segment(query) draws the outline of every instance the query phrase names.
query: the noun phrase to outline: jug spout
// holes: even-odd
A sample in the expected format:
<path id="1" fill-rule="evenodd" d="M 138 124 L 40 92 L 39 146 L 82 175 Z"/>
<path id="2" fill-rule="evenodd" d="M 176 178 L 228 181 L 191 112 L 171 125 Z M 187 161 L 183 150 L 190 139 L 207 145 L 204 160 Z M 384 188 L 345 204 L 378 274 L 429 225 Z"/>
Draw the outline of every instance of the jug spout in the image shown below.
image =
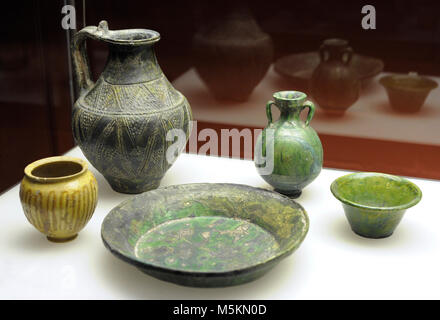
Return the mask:
<path id="1" fill-rule="evenodd" d="M 91 77 L 89 62 L 85 45 L 86 39 L 92 39 L 105 42 L 109 44 L 109 60 L 106 66 L 111 66 L 106 75 L 108 79 L 112 78 L 108 75 L 111 73 L 115 75 L 121 73 L 115 71 L 114 68 L 128 72 L 136 73 L 137 68 L 146 71 L 153 71 L 158 68 L 156 59 L 150 59 L 155 55 L 151 45 L 160 40 L 160 34 L 156 31 L 145 29 L 110 30 L 107 22 L 103 19 L 96 28 L 96 26 L 87 26 L 75 34 L 72 44 L 73 60 L 74 70 L 77 86 L 80 91 L 80 95 L 91 89 L 94 83 Z M 146 65 L 136 65 L 130 64 L 130 58 L 132 62 L 136 61 L 154 61 L 152 70 L 145 70 Z M 137 75 L 129 77 L 136 81 L 141 82 L 145 80 Z M 116 82 L 120 79 L 114 79 Z M 109 63 L 110 59 L 113 63 Z"/>

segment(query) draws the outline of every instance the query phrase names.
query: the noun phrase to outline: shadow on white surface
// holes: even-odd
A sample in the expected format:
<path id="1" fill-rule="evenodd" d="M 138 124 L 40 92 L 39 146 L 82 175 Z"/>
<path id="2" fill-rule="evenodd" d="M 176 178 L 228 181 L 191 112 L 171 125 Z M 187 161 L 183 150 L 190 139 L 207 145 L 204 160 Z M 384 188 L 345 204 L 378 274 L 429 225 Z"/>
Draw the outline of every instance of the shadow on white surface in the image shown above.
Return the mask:
<path id="1" fill-rule="evenodd" d="M 112 203 L 116 201 L 119 203 L 126 199 L 129 195 L 121 193 L 119 193 L 113 190 L 110 185 L 106 180 L 103 175 L 95 171 L 93 172 L 97 180 L 98 184 L 98 204 L 99 206 L 99 202 L 105 202 L 110 199 Z"/>
<path id="2" fill-rule="evenodd" d="M 11 239 L 10 245 L 17 248 L 18 250 L 22 250 L 28 252 L 32 252 L 32 253 L 44 251 L 52 250 L 58 246 L 59 247 L 63 245 L 63 243 L 54 243 L 47 240 L 46 236 L 36 230 L 31 230 L 28 228 L 21 228 L 23 232 L 15 232 L 14 235 L 15 238 Z"/>
<path id="3" fill-rule="evenodd" d="M 102 269 L 101 275 L 108 284 L 114 291 L 121 292 L 122 297 L 129 297 L 129 299 L 269 299 L 275 297 L 280 291 L 290 291 L 282 286 L 287 286 L 291 283 L 295 283 L 295 287 L 299 290 L 304 281 L 304 276 L 300 277 L 304 273 L 297 270 L 297 260 L 294 254 L 282 261 L 265 275 L 261 278 L 249 283 L 237 286 L 221 288 L 196 288 L 180 286 L 175 284 L 159 280 L 144 273 L 133 266 L 126 263 L 113 256 L 111 253 L 103 251 L 101 255 Z M 295 289 L 291 288 L 293 296 Z M 296 272 L 296 276 L 291 274 Z M 285 283 L 288 278 L 289 283 Z"/>
<path id="4" fill-rule="evenodd" d="M 308 186 L 307 186 L 303 189 L 301 194 L 298 198 L 294 199 L 296 202 L 302 203 L 302 202 L 306 203 L 313 200 L 314 197 L 319 194 L 320 189 L 319 191 L 316 187 L 315 188 L 316 184 L 312 184 Z"/>
<path id="5" fill-rule="evenodd" d="M 390 237 L 379 239 L 372 239 L 363 237 L 353 232 L 348 222 L 343 216 L 334 220 L 330 226 L 330 233 L 338 240 L 353 245 L 373 248 L 394 249 L 400 248 L 407 249 L 412 246 L 413 246 L 419 242 L 413 229 L 402 221 L 395 231 Z"/>
<path id="6" fill-rule="evenodd" d="M 22 226 L 20 227 L 20 231 L 16 231 L 9 239 L 9 246 L 20 251 L 17 252 L 25 252 L 29 254 L 54 253 L 63 251 L 70 252 L 71 249 L 75 250 L 83 246 L 87 246 L 95 236 L 92 229 L 87 230 L 87 224 L 84 229 L 80 231 L 75 239 L 65 242 L 52 242 L 48 240 L 45 235 L 32 228 L 26 228 Z"/>

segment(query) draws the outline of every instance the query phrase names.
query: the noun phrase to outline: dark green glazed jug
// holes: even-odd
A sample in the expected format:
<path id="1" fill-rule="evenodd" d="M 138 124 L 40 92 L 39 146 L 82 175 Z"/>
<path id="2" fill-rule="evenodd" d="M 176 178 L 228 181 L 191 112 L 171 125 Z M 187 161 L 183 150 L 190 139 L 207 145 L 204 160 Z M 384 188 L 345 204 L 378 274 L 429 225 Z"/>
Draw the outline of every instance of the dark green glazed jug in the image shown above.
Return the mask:
<path id="1" fill-rule="evenodd" d="M 299 197 L 303 188 L 313 181 L 321 171 L 323 159 L 323 151 L 320 139 L 315 131 L 309 124 L 314 114 L 315 108 L 311 101 L 306 101 L 307 94 L 297 91 L 281 91 L 273 95 L 275 101 L 268 101 L 266 109 L 269 124 L 258 138 L 255 150 L 255 163 L 257 170 L 264 180 L 274 187 L 276 191 L 294 198 Z M 272 122 L 272 105 L 278 107 L 281 113 L 278 121 Z M 308 107 L 307 121 L 303 122 L 300 117 L 301 112 Z"/>
<path id="2" fill-rule="evenodd" d="M 183 149 L 190 133 L 191 110 L 186 98 L 171 85 L 161 70 L 154 54 L 153 45 L 161 38 L 157 32 L 145 29 L 109 30 L 106 22 L 102 21 L 98 26 L 88 26 L 76 33 L 72 44 L 74 66 L 77 83 L 80 90 L 80 95 L 73 108 L 72 117 L 72 126 L 74 138 L 86 157 L 97 170 L 102 173 L 115 191 L 126 193 L 138 193 L 157 188 L 163 176 Z M 104 70 L 96 83 L 92 81 L 84 42 L 88 38 L 106 42 L 109 49 L 108 59 Z M 166 135 L 176 130 L 183 133 L 180 137 L 184 137 L 180 144 L 172 150 L 175 157 L 167 156 L 169 148 L 176 145 L 176 135 Z"/>

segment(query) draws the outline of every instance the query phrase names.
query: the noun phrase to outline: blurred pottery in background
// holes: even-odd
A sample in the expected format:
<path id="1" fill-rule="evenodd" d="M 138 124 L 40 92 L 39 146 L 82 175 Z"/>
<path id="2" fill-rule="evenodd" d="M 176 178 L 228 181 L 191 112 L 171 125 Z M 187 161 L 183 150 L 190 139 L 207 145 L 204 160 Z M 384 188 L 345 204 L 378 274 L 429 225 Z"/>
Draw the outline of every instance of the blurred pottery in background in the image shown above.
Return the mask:
<path id="1" fill-rule="evenodd" d="M 285 56 L 280 58 L 275 62 L 274 69 L 277 73 L 284 77 L 291 85 L 296 87 L 300 90 L 310 93 L 310 82 L 314 71 L 320 63 L 320 56 L 318 52 L 306 52 Z M 354 54 L 349 64 L 357 73 L 361 81 L 361 87 L 364 88 L 368 87 L 373 81 L 374 77 L 381 73 L 384 67 L 384 63 L 379 59 L 356 54 Z"/>
<path id="2" fill-rule="evenodd" d="M 311 89 L 312 95 L 319 105 L 326 113 L 334 115 L 343 115 L 346 110 L 359 99 L 361 84 L 359 77 L 355 69 L 351 67 L 350 63 L 352 59 L 353 53 L 346 40 L 338 39 L 326 39 L 319 50 L 321 62 L 314 71 L 311 80 Z"/>
<path id="3" fill-rule="evenodd" d="M 314 180 L 319 174 L 322 167 L 323 155 L 323 151 L 320 139 L 314 129 L 309 124 L 314 114 L 315 108 L 311 101 L 306 101 L 307 94 L 297 91 L 283 91 L 278 92 L 273 95 L 275 102 L 271 101 L 267 103 L 266 109 L 268 120 L 268 125 L 263 131 L 258 138 L 255 149 L 255 163 L 257 170 L 264 180 L 274 187 L 276 191 L 294 198 L 299 197 L 302 189 Z M 281 113 L 279 120 L 275 122 L 272 121 L 272 117 L 271 106 L 273 105 L 280 109 Z M 300 113 L 308 107 L 307 121 L 303 122 L 300 118 Z"/>
<path id="4" fill-rule="evenodd" d="M 144 29 L 109 30 L 107 22 L 102 21 L 98 27 L 88 26 L 75 34 L 73 46 L 73 58 L 78 87 L 81 89 L 80 95 L 73 108 L 72 117 L 72 125 L 74 138 L 88 160 L 106 179 L 114 190 L 123 193 L 138 193 L 157 188 L 166 172 L 183 149 L 190 132 L 191 109 L 187 100 L 181 93 L 174 89 L 161 70 L 154 53 L 153 44 L 160 40 L 160 35 L 155 31 Z M 92 81 L 84 44 L 87 37 L 108 43 L 109 54 L 106 66 L 96 83 Z M 167 150 L 174 142 L 174 134 L 167 140 L 167 134 L 176 129 L 187 135 L 174 151 L 175 157 L 167 157 Z"/>
<path id="5" fill-rule="evenodd" d="M 194 62 L 197 72 L 217 100 L 246 101 L 254 89 L 266 74 L 273 58 L 273 45 L 270 36 L 262 31 L 249 11 L 245 8 L 239 7 L 232 10 L 222 19 L 214 21 L 202 27 L 193 38 Z"/>
<path id="6" fill-rule="evenodd" d="M 97 202 L 97 194 L 98 186 L 95 177 L 87 168 L 87 163 L 80 159 L 64 156 L 41 159 L 30 164 L 24 169 L 25 175 L 20 186 L 20 199 L 25 214 L 29 222 L 38 230 L 47 236 L 50 241 L 63 242 L 74 239 L 78 233 L 87 223 L 93 215 Z"/>
<path id="7" fill-rule="evenodd" d="M 416 72 L 411 72 L 407 75 L 391 75 L 385 76 L 380 79 L 380 83 L 385 89 L 387 93 L 391 107 L 396 111 L 408 113 L 418 112 L 422 107 L 431 90 L 435 89 L 439 85 L 435 81 L 428 78 L 419 76 Z"/>
<path id="8" fill-rule="evenodd" d="M 390 236 L 394 231 L 400 222 L 406 210 L 415 205 L 421 200 L 422 194 L 419 188 L 409 180 L 396 176 L 380 173 L 374 173 L 360 172 L 343 176 L 335 180 L 331 186 L 331 191 L 336 198 L 341 201 L 347 218 L 352 229 L 355 233 L 364 237 L 373 238 L 382 238 Z"/>

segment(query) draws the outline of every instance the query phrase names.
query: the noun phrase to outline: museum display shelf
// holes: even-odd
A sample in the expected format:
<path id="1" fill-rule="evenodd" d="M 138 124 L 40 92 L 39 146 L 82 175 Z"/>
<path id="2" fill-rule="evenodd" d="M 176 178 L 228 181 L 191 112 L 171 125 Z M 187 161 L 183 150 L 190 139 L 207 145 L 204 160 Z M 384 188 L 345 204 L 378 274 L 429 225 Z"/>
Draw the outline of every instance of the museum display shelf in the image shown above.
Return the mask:
<path id="1" fill-rule="evenodd" d="M 0 251 L 2 255 L 0 262 L 0 298 L 5 299 L 230 299 L 372 299 L 391 298 L 439 299 L 440 279 L 437 275 L 440 266 L 438 226 L 440 222 L 436 200 L 440 181 L 410 178 L 423 192 L 422 201 L 407 213 L 395 233 L 389 238 L 378 240 L 362 238 L 351 231 L 339 201 L 333 197 L 330 191 L 330 183 L 348 172 L 339 170 L 324 169 L 315 181 L 310 184 L 296 201 L 307 210 L 310 220 L 309 232 L 301 247 L 262 278 L 250 283 L 229 288 L 207 289 L 182 287 L 155 279 L 118 259 L 105 249 L 101 239 L 101 223 L 111 209 L 132 196 L 114 192 L 100 173 L 90 166 L 99 183 L 98 204 L 92 219 L 75 240 L 67 243 L 51 243 L 28 223 L 20 205 L 18 184 L 0 196 L 1 216 Z M 269 185 L 258 175 L 252 161 L 187 154 L 182 154 L 162 180 L 161 186 L 177 184 L 205 182 L 222 182 L 243 184 L 270 189 Z M 79 148 L 75 148 L 66 154 L 85 159 Z"/>

